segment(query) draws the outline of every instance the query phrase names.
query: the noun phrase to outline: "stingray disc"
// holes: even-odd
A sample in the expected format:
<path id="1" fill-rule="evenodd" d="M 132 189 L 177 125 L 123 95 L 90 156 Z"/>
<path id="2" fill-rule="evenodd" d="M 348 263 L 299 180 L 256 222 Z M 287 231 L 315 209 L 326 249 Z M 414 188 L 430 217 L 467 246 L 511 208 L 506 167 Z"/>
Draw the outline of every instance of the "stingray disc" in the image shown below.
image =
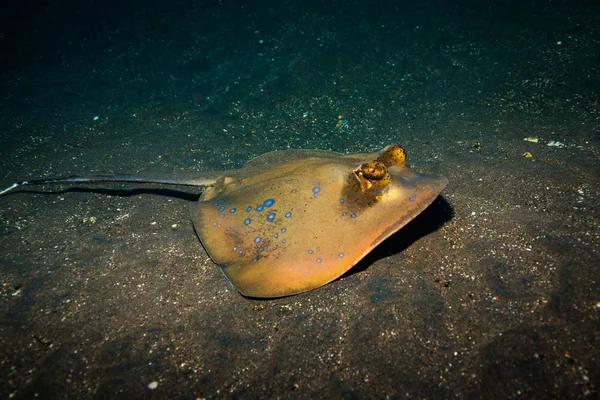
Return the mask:
<path id="1" fill-rule="evenodd" d="M 268 153 L 250 162 L 243 168 L 220 178 L 214 187 L 208 188 L 197 203 L 193 204 L 192 217 L 195 228 L 205 248 L 233 285 L 244 295 L 254 297 L 276 297 L 296 294 L 319 287 L 341 276 L 376 246 L 419 214 L 435 199 L 447 184 L 446 178 L 415 173 L 405 165 L 405 152 L 400 146 L 390 145 L 379 153 L 342 155 L 326 152 L 298 151 Z"/>

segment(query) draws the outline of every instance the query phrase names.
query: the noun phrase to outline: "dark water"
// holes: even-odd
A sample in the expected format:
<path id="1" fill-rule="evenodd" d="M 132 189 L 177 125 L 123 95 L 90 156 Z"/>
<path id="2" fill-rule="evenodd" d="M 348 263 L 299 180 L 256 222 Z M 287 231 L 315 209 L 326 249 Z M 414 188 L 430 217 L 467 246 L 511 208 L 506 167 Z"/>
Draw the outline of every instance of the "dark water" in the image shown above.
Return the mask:
<path id="1" fill-rule="evenodd" d="M 188 173 L 235 168 L 266 151 L 304 148 L 348 152 L 376 151 L 393 142 L 403 145 L 415 170 L 447 176 L 451 183 L 430 209 L 378 248 L 343 279 L 303 295 L 268 301 L 247 300 L 234 290 L 202 249 L 190 224 L 186 202 L 195 195 L 120 187 L 108 189 L 18 193 L 0 198 L 0 374 L 0 392 L 4 397 L 192 398 L 319 398 L 450 398 L 597 398 L 600 381 L 599 262 L 600 4 L 596 1 L 470 1 L 452 2 L 336 1 L 310 2 L 277 1 L 4 2 L 0 16 L 0 188 L 22 179 L 103 173 Z"/>

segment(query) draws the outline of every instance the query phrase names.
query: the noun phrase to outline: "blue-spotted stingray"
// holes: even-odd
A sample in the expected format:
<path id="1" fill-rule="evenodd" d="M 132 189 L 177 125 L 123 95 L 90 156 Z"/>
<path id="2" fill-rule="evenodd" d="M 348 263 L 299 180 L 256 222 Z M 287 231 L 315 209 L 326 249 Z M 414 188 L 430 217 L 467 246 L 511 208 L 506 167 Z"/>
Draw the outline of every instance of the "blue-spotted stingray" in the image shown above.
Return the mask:
<path id="1" fill-rule="evenodd" d="M 121 182 L 157 183 L 206 187 L 198 201 L 191 204 L 191 218 L 199 239 L 214 262 L 220 266 L 227 279 L 245 296 L 267 298 L 295 295 L 324 285 L 344 274 L 381 242 L 404 226 L 430 205 L 448 183 L 447 178 L 413 172 L 406 164 L 406 152 L 399 145 L 390 145 L 378 153 L 347 154 L 308 150 L 278 151 L 264 154 L 248 162 L 240 169 L 200 174 L 192 178 L 127 175 L 102 175 L 21 181 L 1 191 L 0 195 L 25 185 Z"/>

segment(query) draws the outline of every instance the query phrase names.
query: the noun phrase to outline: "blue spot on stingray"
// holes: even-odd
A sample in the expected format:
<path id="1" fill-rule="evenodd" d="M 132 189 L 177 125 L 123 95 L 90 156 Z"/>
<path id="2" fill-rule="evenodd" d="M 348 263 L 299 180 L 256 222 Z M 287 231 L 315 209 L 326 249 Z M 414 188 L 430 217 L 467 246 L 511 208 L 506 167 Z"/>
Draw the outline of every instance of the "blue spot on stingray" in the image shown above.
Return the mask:
<path id="1" fill-rule="evenodd" d="M 227 227 L 226 230 L 229 231 L 231 230 L 231 227 Z"/>
<path id="2" fill-rule="evenodd" d="M 235 208 L 233 208 L 228 211 L 231 213 L 235 213 L 237 209 Z"/>
<path id="3" fill-rule="evenodd" d="M 261 238 L 260 237 L 256 237 L 254 241 L 255 243 L 259 243 L 261 240 Z"/>
<path id="4" fill-rule="evenodd" d="M 243 255 L 243 250 L 240 250 L 239 253 L 239 255 Z"/>
<path id="5" fill-rule="evenodd" d="M 263 250 L 263 247 L 262 246 L 257 250 L 260 252 L 264 251 Z"/>
<path id="6" fill-rule="evenodd" d="M 344 253 L 339 253 L 339 257 L 342 258 L 340 257 L 344 257 Z"/>
<path id="7" fill-rule="evenodd" d="M 252 210 L 252 208 L 253 207 L 249 206 L 246 208 L 246 212 L 248 212 Z"/>
<path id="8" fill-rule="evenodd" d="M 320 251 L 320 247 L 318 247 L 317 246 L 316 251 Z"/>
<path id="9" fill-rule="evenodd" d="M 343 211 L 345 212 L 342 212 L 342 216 L 347 216 L 347 212 Z"/>
<path id="10" fill-rule="evenodd" d="M 244 222 L 245 225 L 249 225 L 251 223 L 251 219 L 249 218 L 247 218 Z"/>
<path id="11" fill-rule="evenodd" d="M 358 216 L 354 213 L 352 213 L 351 216 L 352 218 L 356 218 Z"/>
<path id="12" fill-rule="evenodd" d="M 317 258 L 316 262 L 319 263 L 323 262 L 322 261 L 322 259 L 321 258 Z"/>
<path id="13" fill-rule="evenodd" d="M 412 201 L 416 200 L 416 196 L 414 193 L 410 198 L 409 200 Z"/>
<path id="14" fill-rule="evenodd" d="M 312 254 L 313 252 L 312 248 L 311 250 L 310 248 L 308 251 L 308 254 Z"/>
<path id="15" fill-rule="evenodd" d="M 237 250 L 237 246 L 234 246 L 233 249 L 234 252 L 238 251 Z"/>
<path id="16" fill-rule="evenodd" d="M 256 257 L 254 257 L 252 261 L 255 262 L 257 262 L 259 258 L 257 255 Z"/>
<path id="17" fill-rule="evenodd" d="M 275 213 L 269 213 L 266 218 L 266 219 L 268 222 L 272 222 L 275 219 L 276 215 Z"/>
<path id="18" fill-rule="evenodd" d="M 339 199 L 340 204 L 343 204 L 344 203 L 344 199 L 342 198 Z"/>
<path id="19" fill-rule="evenodd" d="M 220 203 L 218 202 L 214 202 L 213 205 L 215 206 L 219 206 Z"/>
<path id="20" fill-rule="evenodd" d="M 219 211 L 224 211 L 226 207 L 227 206 L 221 206 L 219 209 Z"/>
<path id="21" fill-rule="evenodd" d="M 286 243 L 286 239 L 284 239 L 283 238 L 282 243 Z"/>
<path id="22" fill-rule="evenodd" d="M 290 218 L 291 216 L 291 212 L 288 212 L 285 214 L 285 218 Z"/>
<path id="23" fill-rule="evenodd" d="M 313 190 L 313 195 L 315 198 L 319 195 L 318 194 L 320 191 L 321 190 L 320 187 L 314 187 Z"/>
<path id="24" fill-rule="evenodd" d="M 220 214 L 220 218 L 224 218 L 225 216 L 225 214 Z"/>
<path id="25" fill-rule="evenodd" d="M 279 233 L 275 233 L 274 236 L 276 238 L 278 238 L 279 235 L 277 234 Z"/>
<path id="26" fill-rule="evenodd" d="M 264 208 L 264 206 L 263 205 L 260 205 L 256 206 L 255 210 L 258 212 L 262 212 Z"/>
<path id="27" fill-rule="evenodd" d="M 213 221 L 213 226 L 216 226 L 217 224 L 216 220 L 214 223 Z"/>
<path id="28" fill-rule="evenodd" d="M 284 233 L 288 230 L 285 228 L 281 228 L 281 232 Z"/>
<path id="29" fill-rule="evenodd" d="M 274 204 L 274 200 L 272 199 L 268 199 L 266 200 L 265 200 L 263 204 L 265 207 L 269 207 L 273 205 Z"/>

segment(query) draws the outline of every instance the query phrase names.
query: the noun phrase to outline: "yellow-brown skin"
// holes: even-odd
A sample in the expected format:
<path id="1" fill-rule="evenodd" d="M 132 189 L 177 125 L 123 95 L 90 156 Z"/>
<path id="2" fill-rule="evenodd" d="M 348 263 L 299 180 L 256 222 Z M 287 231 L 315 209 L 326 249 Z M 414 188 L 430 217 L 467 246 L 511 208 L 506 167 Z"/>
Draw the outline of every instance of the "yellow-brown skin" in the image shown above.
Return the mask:
<path id="1" fill-rule="evenodd" d="M 448 182 L 445 178 L 415 173 L 405 165 L 406 153 L 399 145 L 390 145 L 379 153 L 342 155 L 335 153 L 312 151 L 291 151 L 268 153 L 246 164 L 243 169 L 230 171 L 204 192 L 199 202 L 193 206 L 192 218 L 199 237 L 214 261 L 219 264 L 227 277 L 242 294 L 253 297 L 278 297 L 300 293 L 323 285 L 341 276 L 377 245 L 420 213 L 435 199 Z"/>

